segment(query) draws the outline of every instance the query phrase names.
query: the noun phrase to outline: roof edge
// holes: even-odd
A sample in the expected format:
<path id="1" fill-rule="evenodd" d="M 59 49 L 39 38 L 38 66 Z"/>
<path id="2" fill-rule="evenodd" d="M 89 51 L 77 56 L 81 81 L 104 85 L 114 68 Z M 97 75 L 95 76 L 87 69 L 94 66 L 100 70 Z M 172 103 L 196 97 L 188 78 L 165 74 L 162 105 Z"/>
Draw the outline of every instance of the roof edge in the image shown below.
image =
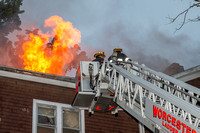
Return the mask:
<path id="1" fill-rule="evenodd" d="M 173 78 L 174 76 L 174 78 L 182 80 L 186 82 L 193 79 L 200 77 L 200 65 L 193 67 L 186 70 L 182 72 L 172 75 Z"/>
<path id="2" fill-rule="evenodd" d="M 60 76 L 51 74 L 49 74 L 38 72 L 31 71 L 22 69 L 9 67 L 5 66 L 0 66 L 0 76 L 5 77 L 18 79 L 30 81 L 42 83 L 54 85 L 66 87 L 73 88 L 75 88 L 75 84 L 76 82 L 75 78 L 71 77 Z"/>

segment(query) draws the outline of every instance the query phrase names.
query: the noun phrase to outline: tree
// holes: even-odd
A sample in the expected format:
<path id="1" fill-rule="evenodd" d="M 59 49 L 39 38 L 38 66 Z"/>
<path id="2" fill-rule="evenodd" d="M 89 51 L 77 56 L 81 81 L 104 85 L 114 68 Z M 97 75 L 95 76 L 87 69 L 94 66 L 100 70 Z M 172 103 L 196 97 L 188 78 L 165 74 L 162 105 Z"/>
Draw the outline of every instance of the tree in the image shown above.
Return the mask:
<path id="1" fill-rule="evenodd" d="M 22 0 L 1 0 L 0 3 L 0 40 L 0 58 L 1 56 L 0 63 L 2 65 L 6 65 L 13 66 L 11 62 L 12 57 L 14 57 L 15 50 L 12 45 L 12 43 L 7 37 L 7 35 L 15 30 L 22 30 L 20 29 L 21 21 L 19 17 L 19 14 L 23 13 L 24 11 L 19 9 L 22 4 Z"/>
<path id="2" fill-rule="evenodd" d="M 22 0 L 2 0 L 0 3 L 0 30 L 4 32 L 1 34 L 7 35 L 15 30 L 20 30 L 21 20 L 20 22 L 19 14 L 23 13 L 25 11 L 21 10 L 20 11 L 20 7 L 22 4 Z"/>
<path id="3" fill-rule="evenodd" d="M 15 30 L 20 30 L 21 20 L 20 22 L 19 14 L 23 13 L 24 11 L 19 9 L 22 4 L 22 0 L 3 0 L 1 1 L 0 2 L 0 33 L 0 46 L 3 47 L 7 44 L 9 44 L 11 43 L 8 38 L 6 38 L 7 35 Z"/>
<path id="4" fill-rule="evenodd" d="M 177 16 L 173 18 L 169 17 L 171 23 L 174 23 L 179 17 L 183 16 L 183 19 L 179 27 L 176 28 L 176 31 L 181 29 L 186 23 L 193 22 L 199 22 L 200 20 L 200 16 L 198 16 L 195 18 L 187 18 L 187 15 L 189 11 L 193 8 L 197 8 L 200 7 L 200 0 L 194 0 L 194 3 L 191 5 L 186 9 L 177 15 Z"/>

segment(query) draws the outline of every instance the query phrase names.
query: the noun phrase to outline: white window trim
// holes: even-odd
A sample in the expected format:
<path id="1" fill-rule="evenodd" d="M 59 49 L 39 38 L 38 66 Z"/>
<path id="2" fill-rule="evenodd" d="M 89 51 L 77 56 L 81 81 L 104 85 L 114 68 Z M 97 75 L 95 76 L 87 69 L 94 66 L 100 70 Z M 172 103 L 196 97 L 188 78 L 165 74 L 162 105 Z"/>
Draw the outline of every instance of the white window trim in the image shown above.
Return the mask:
<path id="1" fill-rule="evenodd" d="M 37 133 L 37 121 L 38 111 L 37 113 L 38 109 L 37 108 L 39 104 L 42 104 L 51 106 L 55 106 L 56 108 L 56 133 L 62 133 L 63 127 L 63 120 L 64 119 L 60 120 L 62 118 L 62 114 L 63 108 L 73 108 L 72 106 L 68 104 L 64 104 L 53 102 L 46 101 L 42 100 L 33 99 L 33 105 L 32 122 L 32 133 Z M 84 110 L 80 110 L 80 133 L 85 133 L 85 121 Z"/>

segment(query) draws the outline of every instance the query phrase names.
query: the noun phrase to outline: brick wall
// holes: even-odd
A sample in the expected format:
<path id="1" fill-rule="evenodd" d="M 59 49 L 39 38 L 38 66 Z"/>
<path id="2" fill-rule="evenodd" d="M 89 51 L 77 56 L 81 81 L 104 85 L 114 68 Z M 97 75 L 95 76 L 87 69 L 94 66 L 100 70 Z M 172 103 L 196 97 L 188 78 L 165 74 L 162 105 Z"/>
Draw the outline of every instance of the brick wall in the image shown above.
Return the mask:
<path id="1" fill-rule="evenodd" d="M 32 133 L 32 109 L 33 99 L 37 99 L 49 101 L 62 103 L 71 104 L 75 94 L 75 90 L 73 89 L 62 87 L 34 82 L 15 79 L 10 78 L 0 77 L 0 133 Z M 95 114 L 91 117 L 88 116 L 88 112 L 86 110 L 85 117 L 85 123 L 86 133 L 138 133 L 139 131 L 137 122 L 124 112 L 123 111 L 119 112 L 119 116 L 117 118 L 109 113 L 99 113 L 95 112 Z"/>
<path id="2" fill-rule="evenodd" d="M 106 113 L 96 112 L 90 117 L 89 118 L 88 113 L 86 110 L 85 115 L 85 123 L 86 133 L 138 133 L 139 131 L 138 125 L 136 121 L 132 117 L 128 115 L 123 111 L 119 111 L 119 115 L 120 116 L 116 117 L 109 112 Z"/>
<path id="3" fill-rule="evenodd" d="M 73 99 L 74 89 L 72 89 L 61 87 L 50 85 L 32 82 L 8 78 L 4 78 L 0 77 L 0 133 L 31 133 L 32 131 L 32 111 L 33 99 L 37 99 L 50 101 L 64 103 L 71 103 Z"/>
<path id="4" fill-rule="evenodd" d="M 200 78 L 196 78 L 198 79 L 194 79 L 192 80 L 187 82 L 187 83 L 192 85 L 198 88 L 200 88 Z"/>

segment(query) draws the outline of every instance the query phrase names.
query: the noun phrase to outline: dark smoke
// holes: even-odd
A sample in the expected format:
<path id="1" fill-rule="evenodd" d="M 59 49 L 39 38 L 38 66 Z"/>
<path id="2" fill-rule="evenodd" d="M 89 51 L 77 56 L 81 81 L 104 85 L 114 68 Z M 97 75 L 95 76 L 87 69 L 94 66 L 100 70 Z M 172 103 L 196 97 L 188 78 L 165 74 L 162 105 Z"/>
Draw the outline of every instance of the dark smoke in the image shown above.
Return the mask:
<path id="1" fill-rule="evenodd" d="M 156 26 L 152 26 L 151 30 L 146 30 L 146 33 L 144 28 L 132 26 L 132 25 L 128 26 L 123 24 L 123 22 L 119 21 L 114 23 L 106 25 L 100 29 L 102 29 L 101 34 L 97 33 L 97 39 L 96 44 L 99 49 L 103 49 L 106 53 L 107 57 L 108 57 L 112 54 L 112 50 L 116 47 L 121 47 L 124 53 L 128 55 L 133 61 L 139 62 L 139 64 L 144 64 L 149 67 L 157 71 L 164 71 L 168 66 L 174 62 L 178 62 L 186 68 L 195 66 L 200 64 L 199 59 L 200 56 L 198 51 L 199 51 L 200 46 L 196 44 L 198 43 L 191 40 L 188 36 L 183 34 L 177 35 L 171 35 L 167 32 L 161 32 Z M 90 38 L 94 38 L 94 36 L 90 36 Z M 89 43 L 94 43 L 93 41 Z"/>
<path id="2" fill-rule="evenodd" d="M 152 46 L 148 46 L 146 45 L 151 45 L 144 42 L 144 41 L 146 38 L 146 36 L 142 35 L 140 29 L 136 27 L 136 28 L 127 27 L 123 25 L 123 24 L 119 22 L 120 23 L 115 23 L 106 27 L 102 33 L 102 34 L 99 39 L 99 45 L 102 44 L 102 47 L 100 47 L 101 49 L 106 48 L 105 50 L 108 58 L 112 53 L 112 50 L 116 47 L 120 47 L 122 48 L 124 53 L 130 58 L 134 61 L 139 62 L 139 64 L 144 64 L 149 67 L 153 69 L 158 71 L 162 71 L 165 70 L 166 67 L 170 65 L 170 61 L 166 58 L 150 51 L 152 49 L 148 48 Z"/>
<path id="3" fill-rule="evenodd" d="M 77 45 L 74 45 L 74 47 L 70 48 L 70 51 L 72 51 L 74 58 L 74 59 L 70 64 L 66 64 L 64 68 L 63 68 L 65 72 L 68 72 L 73 69 L 77 69 L 80 63 L 80 61 L 91 61 L 91 59 L 87 56 L 86 51 L 80 50 L 82 49 L 78 46 L 80 45 L 75 44 Z"/>
<path id="4" fill-rule="evenodd" d="M 13 43 L 9 40 L 13 40 L 10 38 L 8 40 L 8 38 L 4 40 L 4 39 L 1 38 L 5 38 L 1 36 L 0 39 L 1 40 L 0 43 L 0 65 L 13 67 L 20 68 L 22 67 L 22 63 L 18 56 L 18 55 L 21 51 L 21 49 L 20 44 L 15 46 L 13 46 Z M 20 43 L 19 42 L 19 41 L 20 40 L 16 41 L 16 44 Z M 20 37 L 21 36 L 17 36 L 18 40 Z"/>

